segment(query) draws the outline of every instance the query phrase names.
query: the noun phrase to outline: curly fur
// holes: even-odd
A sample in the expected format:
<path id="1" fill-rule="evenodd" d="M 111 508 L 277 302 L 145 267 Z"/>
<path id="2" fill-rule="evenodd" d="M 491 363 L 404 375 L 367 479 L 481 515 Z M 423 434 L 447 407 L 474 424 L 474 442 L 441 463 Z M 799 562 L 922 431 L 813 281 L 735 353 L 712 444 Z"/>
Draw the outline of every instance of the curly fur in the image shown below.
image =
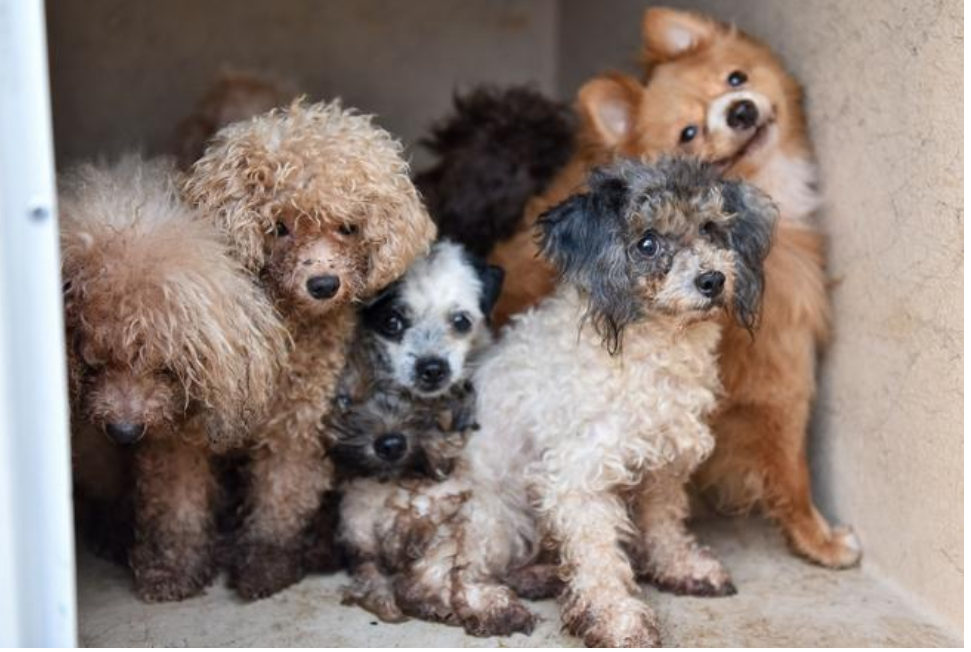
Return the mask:
<path id="1" fill-rule="evenodd" d="M 477 413 L 482 429 L 472 438 L 454 476 L 435 491 L 468 495 L 412 570 L 405 597 L 418 603 L 413 613 L 463 624 L 471 633 L 490 634 L 529 630 L 533 618 L 505 585 L 536 561 L 543 539 L 558 547 L 567 588 L 561 597 L 564 625 L 591 645 L 645 645 L 658 643 L 657 617 L 636 596 L 635 573 L 640 572 L 666 590 L 704 595 L 724 595 L 734 591 L 727 572 L 685 529 L 687 506 L 684 487 L 692 470 L 710 453 L 715 443 L 706 423 L 719 397 L 717 350 L 721 328 L 718 317 L 744 283 L 736 267 L 750 265 L 729 234 L 743 222 L 758 220 L 770 232 L 776 213 L 764 196 L 747 187 L 742 194 L 759 198 L 737 214 L 725 199 L 728 185 L 695 161 L 667 160 L 652 166 L 625 160 L 595 173 L 587 191 L 556 206 L 541 219 L 544 251 L 561 276 L 558 291 L 511 324 L 472 379 L 479 393 Z M 722 293 L 702 294 L 698 280 L 713 270 L 725 276 Z M 591 313 L 614 312 L 617 305 L 626 306 L 611 323 L 588 317 Z M 605 270 L 617 277 L 606 289 L 589 284 Z M 643 241 L 650 234 L 658 246 L 645 255 Z M 765 248 L 748 271 L 757 277 Z M 613 327 L 623 336 L 622 347 L 613 347 Z"/>
<path id="2" fill-rule="evenodd" d="M 303 574 L 306 535 L 324 494 L 332 485 L 332 463 L 325 453 L 333 437 L 322 425 L 331 407 L 354 328 L 356 306 L 403 274 L 412 260 L 426 251 L 436 232 L 409 178 L 400 143 L 365 116 L 341 107 L 339 102 L 312 104 L 297 100 L 287 108 L 274 110 L 247 122 L 227 126 L 215 136 L 203 157 L 194 165 L 182 189 L 190 203 L 212 219 L 229 238 L 235 255 L 259 280 L 279 310 L 294 342 L 267 417 L 255 430 L 256 443 L 251 456 L 245 520 L 232 561 L 231 580 L 243 597 L 262 598 L 300 579 Z M 327 281 L 325 292 L 314 290 L 318 281 Z"/>
<path id="3" fill-rule="evenodd" d="M 277 107 L 289 104 L 296 95 L 290 84 L 270 76 L 238 71 L 225 71 L 219 75 L 197 102 L 192 113 L 183 118 L 177 126 L 173 141 L 173 149 L 180 169 L 186 170 L 203 155 L 207 143 L 218 130 L 231 123 L 248 119 Z"/>
<path id="4" fill-rule="evenodd" d="M 553 101 L 530 87 L 497 88 L 486 86 L 454 98 L 454 112 L 440 121 L 421 143 L 436 156 L 438 162 L 416 176 L 415 180 L 442 235 L 463 244 L 476 255 L 487 256 L 495 244 L 509 237 L 515 232 L 528 199 L 544 190 L 549 182 L 568 159 L 573 149 L 573 114 L 566 105 Z"/>
<path id="5" fill-rule="evenodd" d="M 227 241 L 179 200 L 171 162 L 127 156 L 111 166 L 85 164 L 62 176 L 60 192 L 61 236 L 75 456 L 75 477 L 80 493 L 99 503 L 123 504 L 134 494 L 135 543 L 130 555 L 138 593 L 147 600 L 180 599 L 201 590 L 211 577 L 211 521 L 216 487 L 208 464 L 211 455 L 241 444 L 253 423 L 264 416 L 284 353 L 286 334 L 274 310 L 247 273 L 228 253 Z M 100 431 L 120 428 L 140 439 L 131 455 L 120 455 Z"/>

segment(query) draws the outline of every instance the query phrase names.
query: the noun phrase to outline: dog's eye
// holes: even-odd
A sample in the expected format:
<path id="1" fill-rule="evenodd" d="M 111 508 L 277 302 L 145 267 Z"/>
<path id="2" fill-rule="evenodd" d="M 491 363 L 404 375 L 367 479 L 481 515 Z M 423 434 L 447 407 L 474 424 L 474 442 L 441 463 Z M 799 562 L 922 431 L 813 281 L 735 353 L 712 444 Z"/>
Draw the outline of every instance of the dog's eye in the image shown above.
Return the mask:
<path id="1" fill-rule="evenodd" d="M 381 332 L 386 336 L 391 337 L 395 337 L 401 334 L 404 329 L 404 322 L 401 317 L 395 314 L 392 314 L 385 319 L 381 324 Z"/>
<path id="2" fill-rule="evenodd" d="M 275 234 L 279 237 L 283 237 L 288 236 L 290 232 L 286 225 L 282 221 L 278 221 L 275 226 Z"/>
<path id="3" fill-rule="evenodd" d="M 739 70 L 735 70 L 728 75 L 727 81 L 730 86 L 735 87 L 740 86 L 745 83 L 748 79 L 747 75 L 743 72 Z"/>
<path id="4" fill-rule="evenodd" d="M 703 224 L 700 228 L 700 233 L 704 236 L 711 236 L 717 233 L 717 227 L 714 222 L 708 221 Z"/>
<path id="5" fill-rule="evenodd" d="M 684 144 L 690 142 L 697 136 L 698 130 L 697 126 L 693 125 L 689 125 L 682 130 L 680 134 L 680 143 Z"/>
<path id="6" fill-rule="evenodd" d="M 472 321 L 468 314 L 460 312 L 455 314 L 451 317 L 451 323 L 454 330 L 460 333 L 466 333 L 470 331 L 472 327 Z"/>
<path id="7" fill-rule="evenodd" d="M 342 224 L 338 230 L 341 235 L 346 236 L 351 236 L 356 235 L 359 231 L 358 225 L 352 224 Z"/>
<path id="8" fill-rule="evenodd" d="M 637 243 L 637 250 L 643 255 L 648 258 L 652 258 L 658 254 L 660 250 L 660 243 L 657 234 L 652 231 L 648 231 Z"/>

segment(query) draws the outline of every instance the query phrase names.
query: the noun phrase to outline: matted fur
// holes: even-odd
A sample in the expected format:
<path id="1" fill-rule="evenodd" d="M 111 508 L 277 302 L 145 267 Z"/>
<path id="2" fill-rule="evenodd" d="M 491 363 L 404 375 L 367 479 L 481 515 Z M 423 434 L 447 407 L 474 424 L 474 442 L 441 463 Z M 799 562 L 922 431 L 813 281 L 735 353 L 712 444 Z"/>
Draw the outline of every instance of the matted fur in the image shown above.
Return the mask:
<path id="1" fill-rule="evenodd" d="M 215 136 L 203 157 L 194 165 L 182 188 L 187 199 L 227 233 L 236 255 L 257 278 L 278 309 L 294 341 L 290 356 L 284 365 L 268 416 L 255 430 L 243 528 L 236 541 L 230 580 L 244 598 L 265 597 L 299 580 L 305 572 L 304 559 L 309 529 L 325 492 L 331 488 L 333 469 L 326 450 L 332 439 L 325 425 L 354 328 L 356 306 L 401 275 L 414 258 L 426 252 L 436 232 L 412 185 L 400 143 L 365 116 L 341 107 L 339 102 L 308 104 L 299 100 L 289 106 L 225 128 Z M 327 293 L 314 295 L 313 281 L 323 278 L 336 282 Z M 324 557 L 319 540 L 314 556 Z"/>
<path id="2" fill-rule="evenodd" d="M 691 161 L 666 159 L 653 167 L 627 160 L 594 173 L 587 192 L 567 199 L 542 217 L 543 251 L 561 275 L 558 290 L 533 309 L 515 319 L 472 378 L 478 392 L 477 415 L 482 429 L 471 439 L 453 477 L 427 491 L 430 505 L 437 497 L 456 512 L 442 515 L 410 570 L 395 586 L 397 603 L 405 613 L 461 625 L 474 635 L 492 635 L 531 630 L 535 619 L 511 590 L 525 575 L 541 585 L 555 584 L 537 563 L 543 540 L 558 549 L 567 590 L 561 597 L 564 625 L 591 645 L 645 645 L 658 643 L 657 617 L 637 596 L 636 573 L 641 573 L 666 590 L 697 595 L 724 595 L 735 591 L 725 570 L 686 530 L 687 502 L 684 487 L 692 470 L 710 453 L 715 443 L 707 424 L 720 392 L 717 363 L 721 311 L 750 283 L 759 293 L 758 277 L 776 212 L 761 192 L 718 180 L 708 168 Z M 712 270 L 725 275 L 722 294 L 700 295 L 696 282 Z M 643 256 L 635 249 L 648 233 L 661 241 L 657 255 Z M 733 233 L 757 232 L 756 242 L 744 244 Z M 732 192 L 747 198 L 738 205 Z"/>
<path id="3" fill-rule="evenodd" d="M 81 518 L 102 514 L 96 523 L 80 523 L 84 530 L 113 545 L 120 541 L 123 549 L 111 552 L 129 557 L 138 594 L 148 601 L 181 599 L 202 590 L 213 575 L 213 517 L 218 491 L 210 464 L 212 454 L 242 444 L 252 423 L 264 416 L 285 350 L 286 334 L 274 310 L 243 267 L 229 255 L 227 243 L 216 230 L 180 201 L 174 182 L 174 166 L 166 160 L 147 162 L 131 154 L 111 166 L 84 164 L 61 177 L 60 214 L 64 291 L 72 413 L 72 437 L 75 481 Z M 134 448 L 123 453 L 102 431 L 120 426 L 136 429 Z M 134 541 L 128 532 L 134 524 Z"/>
<path id="4" fill-rule="evenodd" d="M 697 14 L 653 7 L 643 17 L 645 80 L 614 73 L 592 79 L 579 90 L 578 107 L 581 119 L 578 151 L 547 191 L 528 205 L 521 231 L 494 251 L 492 261 L 506 269 L 509 278 L 495 315 L 500 323 L 552 292 L 554 270 L 538 257 L 532 227 L 541 212 L 581 187 L 585 171 L 616 156 L 655 156 L 667 152 L 686 152 L 720 165 L 729 177 L 746 180 L 768 193 L 779 206 L 781 218 L 765 268 L 765 292 L 761 326 L 755 340 L 742 328 L 728 323 L 721 349 L 722 376 L 727 396 L 715 426 L 720 446 L 696 478 L 726 510 L 743 511 L 760 505 L 777 521 L 796 552 L 824 566 L 839 568 L 855 565 L 861 557 L 860 543 L 850 527 L 831 527 L 814 505 L 806 453 L 807 428 L 816 387 L 815 371 L 818 352 L 828 335 L 830 306 L 826 290 L 824 238 L 810 219 L 820 203 L 813 152 L 808 137 L 799 84 L 765 45 L 733 27 Z M 719 113 L 732 98 L 751 100 L 759 109 L 757 129 L 732 132 Z M 699 136 L 684 144 L 679 136 L 688 125 L 699 126 Z M 746 81 L 735 88 L 727 80 L 735 70 L 745 73 Z"/>

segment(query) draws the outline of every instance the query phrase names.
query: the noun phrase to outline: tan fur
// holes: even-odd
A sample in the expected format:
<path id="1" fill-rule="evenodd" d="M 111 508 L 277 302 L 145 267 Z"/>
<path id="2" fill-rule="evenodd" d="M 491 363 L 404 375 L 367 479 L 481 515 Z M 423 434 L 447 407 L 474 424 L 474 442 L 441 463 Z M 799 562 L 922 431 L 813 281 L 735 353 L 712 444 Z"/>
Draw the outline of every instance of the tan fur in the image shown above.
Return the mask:
<path id="1" fill-rule="evenodd" d="M 182 188 L 187 199 L 213 220 L 229 237 L 237 257 L 250 269 L 276 304 L 293 340 L 292 352 L 283 369 L 267 419 L 256 429 L 248 493 L 248 512 L 232 572 L 234 584 L 245 598 L 264 597 L 300 579 L 303 573 L 301 558 L 304 534 L 332 480 L 332 467 L 326 456 L 327 436 L 321 425 L 330 408 L 353 329 L 355 303 L 369 297 L 402 274 L 413 259 L 426 251 L 436 232 L 410 180 L 401 144 L 363 115 L 342 108 L 339 102 L 310 104 L 298 100 L 285 109 L 274 110 L 248 122 L 230 125 L 218 133 L 202 158 L 193 167 Z M 322 274 L 340 278 L 339 291 L 324 301 L 309 295 L 306 282 Z"/>
<path id="2" fill-rule="evenodd" d="M 138 594 L 148 601 L 180 599 L 201 591 L 212 577 L 211 524 L 216 490 L 209 463 L 210 456 L 242 444 L 251 425 L 263 417 L 284 351 L 285 333 L 273 309 L 242 267 L 229 256 L 226 241 L 178 199 L 172 164 L 129 156 L 112 166 L 83 165 L 62 177 L 60 200 L 62 257 L 72 409 L 75 479 L 80 502 L 91 501 L 109 514 L 134 498 L 135 544 L 129 555 Z M 137 424 L 145 432 L 130 453 L 109 442 L 102 430 L 111 424 Z"/>
<path id="3" fill-rule="evenodd" d="M 287 105 L 296 95 L 289 84 L 272 77 L 244 72 L 224 71 L 199 99 L 192 112 L 179 122 L 174 138 L 173 149 L 181 169 L 187 169 L 203 155 L 207 143 L 218 130 L 231 123 L 252 118 L 273 108 Z"/>
<path id="4" fill-rule="evenodd" d="M 815 393 L 815 367 L 818 347 L 825 341 L 829 319 L 824 267 L 824 240 L 809 219 L 820 203 L 815 188 L 815 166 L 802 107 L 802 90 L 767 47 L 737 30 L 695 14 L 659 8 L 645 12 L 645 83 L 614 73 L 589 81 L 579 92 L 578 105 L 581 121 L 579 151 L 544 195 L 529 203 L 521 232 L 494 252 L 493 261 L 507 268 L 507 281 L 496 313 L 499 323 L 527 308 L 552 290 L 553 269 L 539 259 L 531 228 L 538 214 L 576 190 L 589 167 L 615 155 L 654 156 L 666 152 L 686 152 L 723 165 L 727 176 L 749 180 L 770 194 L 779 206 L 782 216 L 766 266 L 766 285 L 761 326 L 754 340 L 742 328 L 728 323 L 721 349 L 723 380 L 727 394 L 715 423 L 719 448 L 697 476 L 699 484 L 714 491 L 723 507 L 741 511 L 760 504 L 779 522 L 795 551 L 824 566 L 840 568 L 855 564 L 861 555 L 858 541 L 849 528 L 831 528 L 813 505 L 805 445 L 811 402 Z M 681 145 L 678 136 L 687 124 L 703 125 L 709 117 L 709 106 L 730 89 L 725 80 L 733 70 L 743 70 L 748 76 L 744 91 L 757 93 L 773 111 L 768 127 L 748 149 L 731 135 L 719 130 Z"/>

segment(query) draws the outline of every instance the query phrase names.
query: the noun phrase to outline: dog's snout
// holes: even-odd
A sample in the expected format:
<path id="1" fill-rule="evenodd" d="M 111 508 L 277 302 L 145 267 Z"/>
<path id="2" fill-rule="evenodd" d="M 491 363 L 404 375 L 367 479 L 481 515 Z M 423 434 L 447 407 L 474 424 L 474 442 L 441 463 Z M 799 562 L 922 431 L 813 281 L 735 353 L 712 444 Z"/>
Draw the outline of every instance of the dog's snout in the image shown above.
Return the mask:
<path id="1" fill-rule="evenodd" d="M 340 278 L 334 275 L 322 275 L 310 278 L 307 282 L 307 292 L 314 298 L 320 300 L 328 299 L 334 297 L 337 293 L 341 285 Z"/>
<path id="2" fill-rule="evenodd" d="M 754 102 L 748 99 L 744 99 L 731 104 L 728 109 L 726 119 L 727 124 L 733 129 L 743 131 L 752 128 L 757 124 L 759 117 L 759 112 Z"/>
<path id="3" fill-rule="evenodd" d="M 391 433 L 380 436 L 375 442 L 373 446 L 376 454 L 380 459 L 390 462 L 399 461 L 404 455 L 407 449 L 407 441 L 404 435 L 397 433 Z"/>
<path id="4" fill-rule="evenodd" d="M 710 271 L 699 275 L 695 280 L 695 285 L 701 294 L 708 298 L 714 299 L 720 295 L 724 287 L 725 277 L 723 273 L 715 271 Z"/>
<path id="5" fill-rule="evenodd" d="M 434 389 L 440 387 L 447 379 L 450 373 L 448 362 L 442 358 L 434 357 L 420 358 L 416 363 L 415 369 L 420 385 L 425 389 Z"/>
<path id="6" fill-rule="evenodd" d="M 115 442 L 122 445 L 131 445 L 138 441 L 144 434 L 145 430 L 145 426 L 140 424 L 122 423 L 108 423 L 105 427 L 106 434 Z"/>

